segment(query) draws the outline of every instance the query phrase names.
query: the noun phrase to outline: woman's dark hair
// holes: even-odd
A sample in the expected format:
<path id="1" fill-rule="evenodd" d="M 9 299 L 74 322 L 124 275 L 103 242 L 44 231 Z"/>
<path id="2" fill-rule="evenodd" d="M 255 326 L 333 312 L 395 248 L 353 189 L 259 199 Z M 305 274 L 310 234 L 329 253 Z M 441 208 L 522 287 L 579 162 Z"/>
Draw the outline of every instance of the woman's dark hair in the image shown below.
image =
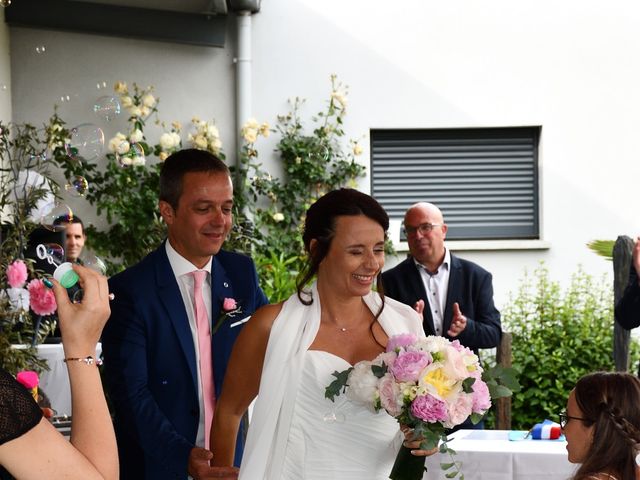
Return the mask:
<path id="1" fill-rule="evenodd" d="M 230 174 L 227 165 L 220 159 L 211 153 L 207 151 L 195 149 L 185 149 L 174 153 L 167 158 L 162 165 L 159 182 L 159 199 L 168 203 L 175 210 L 177 210 L 183 187 L 183 178 L 186 173 L 195 172 L 220 173 Z"/>
<path id="2" fill-rule="evenodd" d="M 586 426 L 593 426 L 593 440 L 584 462 L 575 473 L 574 480 L 584 480 L 598 473 L 608 473 L 620 480 L 636 480 L 636 465 L 635 458 L 639 452 L 640 444 L 640 380 L 632 375 L 620 372 L 596 372 L 584 376 L 577 382 L 574 392 L 576 402 L 581 411 Z"/>
<path id="3" fill-rule="evenodd" d="M 385 233 L 385 238 L 389 225 L 389 218 L 383 207 L 372 197 L 354 189 L 342 188 L 330 192 L 321 197 L 307 210 L 303 235 L 303 241 L 307 256 L 307 260 L 297 280 L 297 290 L 299 299 L 305 304 L 311 304 L 313 300 L 305 300 L 302 295 L 304 288 L 317 273 L 319 265 L 326 256 L 328 252 L 335 233 L 336 219 L 341 216 L 353 216 L 364 215 L 379 224 Z M 379 273 L 377 279 L 378 291 L 384 302 Z M 311 249 L 311 242 L 314 238 L 316 242 L 313 249 Z"/>

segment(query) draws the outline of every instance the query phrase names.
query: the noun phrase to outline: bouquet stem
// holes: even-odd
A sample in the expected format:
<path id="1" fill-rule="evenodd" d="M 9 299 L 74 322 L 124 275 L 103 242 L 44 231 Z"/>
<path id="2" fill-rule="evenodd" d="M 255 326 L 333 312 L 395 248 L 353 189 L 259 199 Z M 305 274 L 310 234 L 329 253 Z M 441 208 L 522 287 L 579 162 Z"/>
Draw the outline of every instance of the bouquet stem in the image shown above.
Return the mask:
<path id="1" fill-rule="evenodd" d="M 402 446 L 398 453 L 391 472 L 389 476 L 390 480 L 421 480 L 426 469 L 425 467 L 426 457 L 422 456 L 415 456 L 410 453 L 411 449 Z"/>

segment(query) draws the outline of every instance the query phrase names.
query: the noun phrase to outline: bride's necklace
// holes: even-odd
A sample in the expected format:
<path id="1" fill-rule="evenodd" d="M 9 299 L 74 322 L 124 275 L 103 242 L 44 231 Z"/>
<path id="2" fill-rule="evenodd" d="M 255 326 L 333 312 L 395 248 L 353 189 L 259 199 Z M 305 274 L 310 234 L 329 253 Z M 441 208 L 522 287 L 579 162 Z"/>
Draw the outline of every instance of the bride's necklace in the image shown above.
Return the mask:
<path id="1" fill-rule="evenodd" d="M 338 329 L 341 333 L 347 333 L 350 331 L 354 330 L 355 326 L 360 324 L 359 320 L 355 322 L 351 326 L 347 327 L 341 324 L 340 319 L 334 315 L 333 319 L 333 323 Z M 363 317 L 364 307 L 364 302 L 362 299 L 361 304 L 361 310 L 359 315 L 359 319 Z"/>

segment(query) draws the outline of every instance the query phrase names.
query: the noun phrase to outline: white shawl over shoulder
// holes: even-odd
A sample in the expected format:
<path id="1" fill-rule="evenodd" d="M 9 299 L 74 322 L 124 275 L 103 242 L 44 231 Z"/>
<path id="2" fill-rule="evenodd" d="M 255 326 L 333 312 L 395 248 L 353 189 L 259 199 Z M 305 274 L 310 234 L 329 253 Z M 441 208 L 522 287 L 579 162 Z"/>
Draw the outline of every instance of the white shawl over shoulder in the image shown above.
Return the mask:
<path id="1" fill-rule="evenodd" d="M 249 428 L 246 446 L 240 472 L 240 480 L 275 480 L 280 478 L 280 472 L 283 462 L 290 425 L 303 365 L 303 356 L 315 338 L 319 329 L 321 312 L 318 292 L 315 283 L 312 287 L 313 304 L 307 306 L 302 303 L 295 294 L 288 299 L 273 324 L 266 351 L 258 396 Z M 420 336 L 425 336 L 420 317 L 413 309 L 390 298 L 385 298 L 385 307 L 378 321 L 388 336 L 404 333 L 413 333 Z M 381 305 L 381 301 L 377 293 L 371 292 L 362 298 L 375 316 Z"/>

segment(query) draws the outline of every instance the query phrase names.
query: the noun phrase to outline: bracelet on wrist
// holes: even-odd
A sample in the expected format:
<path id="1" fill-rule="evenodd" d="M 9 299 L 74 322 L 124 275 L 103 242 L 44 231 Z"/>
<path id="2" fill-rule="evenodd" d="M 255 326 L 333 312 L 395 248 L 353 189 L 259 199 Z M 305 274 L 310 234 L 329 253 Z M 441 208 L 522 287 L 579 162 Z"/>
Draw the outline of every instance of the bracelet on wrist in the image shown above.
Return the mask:
<path id="1" fill-rule="evenodd" d="M 102 365 L 102 360 L 98 358 L 96 359 L 95 360 L 93 356 L 82 357 L 84 358 L 76 357 L 71 357 L 65 358 L 64 357 L 63 362 L 67 363 L 72 362 L 82 362 L 86 364 L 87 365 L 92 365 L 94 364 L 98 366 Z"/>

